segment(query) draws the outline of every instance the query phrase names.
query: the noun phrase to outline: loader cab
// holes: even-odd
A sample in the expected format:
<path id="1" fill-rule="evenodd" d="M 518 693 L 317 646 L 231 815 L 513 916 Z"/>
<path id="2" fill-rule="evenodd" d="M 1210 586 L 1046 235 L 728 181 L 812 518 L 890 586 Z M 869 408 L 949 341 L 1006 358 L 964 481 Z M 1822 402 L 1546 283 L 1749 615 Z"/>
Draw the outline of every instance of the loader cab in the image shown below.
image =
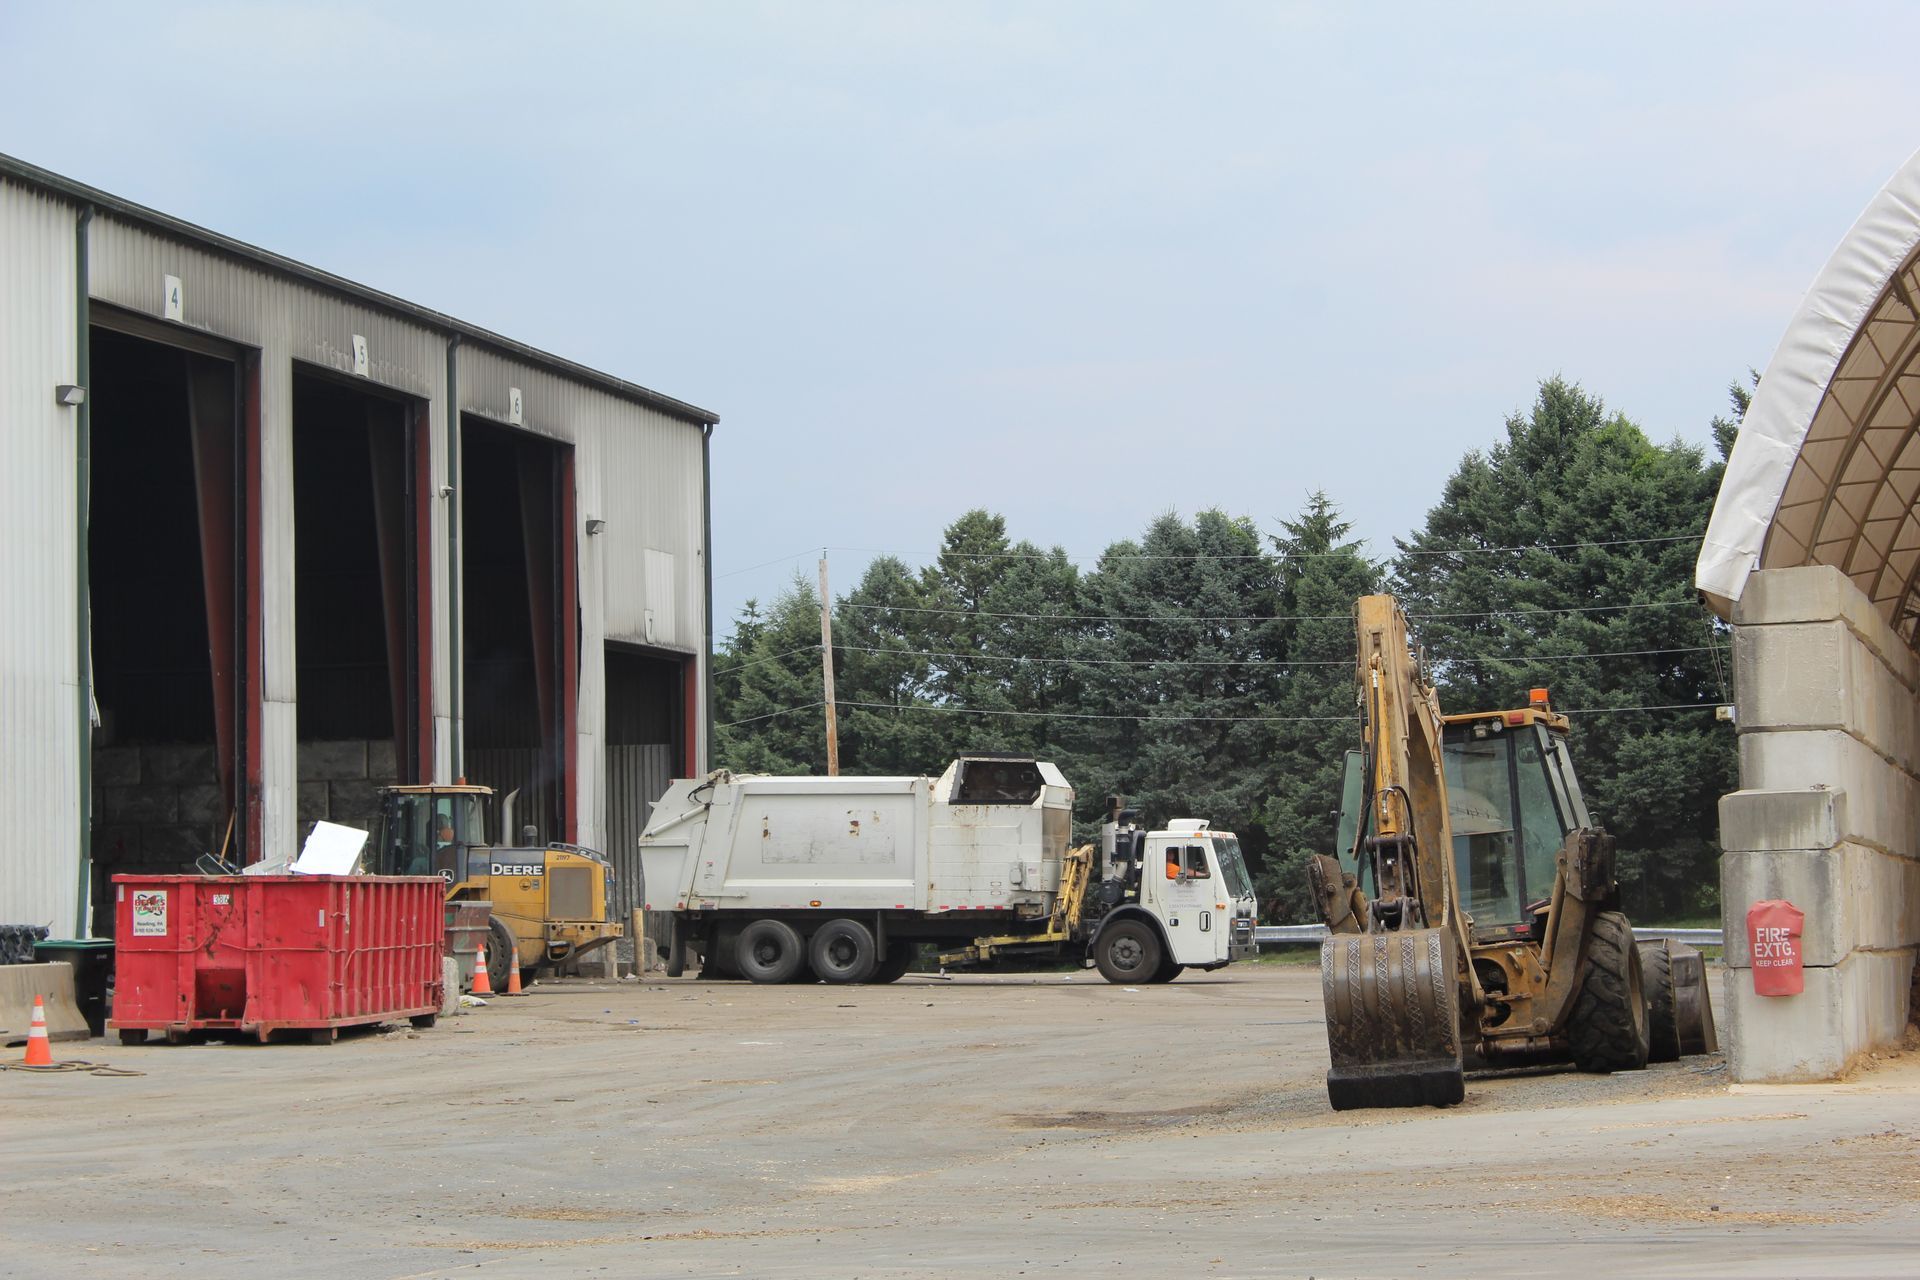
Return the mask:
<path id="1" fill-rule="evenodd" d="M 1535 699 L 1526 709 L 1445 716 L 1443 740 L 1456 877 L 1463 906 L 1473 918 L 1475 937 L 1487 940 L 1528 934 L 1534 929 L 1539 907 L 1552 893 L 1558 853 L 1569 831 L 1591 825 L 1566 746 L 1568 720 L 1548 710 L 1544 690 L 1535 690 Z"/>
<path id="2" fill-rule="evenodd" d="M 398 786 L 383 789 L 371 847 L 371 872 L 380 875 L 440 875 L 451 887 L 487 870 L 484 864 L 469 869 L 471 850 L 486 849 L 492 790 L 483 786 L 455 785 L 451 786 Z"/>

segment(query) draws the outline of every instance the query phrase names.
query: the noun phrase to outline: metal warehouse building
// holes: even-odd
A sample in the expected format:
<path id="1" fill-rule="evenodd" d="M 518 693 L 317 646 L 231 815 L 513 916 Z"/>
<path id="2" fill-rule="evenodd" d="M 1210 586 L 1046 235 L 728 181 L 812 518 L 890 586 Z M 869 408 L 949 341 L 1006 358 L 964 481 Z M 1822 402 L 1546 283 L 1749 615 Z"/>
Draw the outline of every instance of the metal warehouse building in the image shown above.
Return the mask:
<path id="1" fill-rule="evenodd" d="M 113 872 L 182 870 L 224 845 L 232 862 L 292 851 L 312 819 L 367 824 L 381 783 L 469 780 L 520 793 L 517 813 L 547 837 L 603 848 L 627 871 L 646 808 L 671 778 L 702 771 L 707 751 L 706 669 L 710 629 L 707 496 L 712 413 L 0 156 L 0 825 L 0 919 L 85 934 Z"/>

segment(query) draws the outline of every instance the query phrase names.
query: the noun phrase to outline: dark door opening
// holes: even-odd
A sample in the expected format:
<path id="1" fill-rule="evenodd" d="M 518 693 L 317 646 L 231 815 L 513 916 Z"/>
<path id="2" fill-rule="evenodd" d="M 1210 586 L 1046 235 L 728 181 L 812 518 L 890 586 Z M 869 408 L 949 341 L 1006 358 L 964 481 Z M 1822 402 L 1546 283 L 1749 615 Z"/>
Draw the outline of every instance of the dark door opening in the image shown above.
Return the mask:
<path id="1" fill-rule="evenodd" d="M 425 702 L 428 652 L 420 637 L 427 558 L 425 506 L 426 442 L 420 405 L 318 374 L 296 373 L 293 379 L 298 815 L 303 834 L 316 819 L 369 828 L 377 812 L 376 788 L 392 782 L 423 782 L 431 759 L 430 719 Z"/>
<path id="2" fill-rule="evenodd" d="M 515 790 L 514 826 L 533 826 L 539 840 L 575 840 L 573 769 L 579 635 L 574 580 L 572 449 L 563 444 L 466 416 L 461 427 L 461 592 L 463 619 L 464 762 L 469 781 L 493 787 L 502 798 Z M 501 840 L 519 843 L 520 832 L 500 832 Z"/>
<path id="3" fill-rule="evenodd" d="M 242 426 L 240 367 L 235 359 L 191 351 L 97 325 L 90 333 L 91 491 L 88 550 L 94 696 L 98 718 L 92 744 L 93 821 L 90 833 L 96 930 L 112 930 L 111 875 L 126 872 L 163 874 L 191 871 L 202 854 L 217 853 L 236 864 L 246 860 L 249 823 L 242 809 L 254 784 L 247 762 L 245 606 L 248 433 Z"/>
<path id="4" fill-rule="evenodd" d="M 693 665 L 692 658 L 659 656 L 630 646 L 608 643 L 605 652 L 606 851 L 615 866 L 616 919 L 623 919 L 646 901 L 637 842 L 653 806 L 674 778 L 687 776 L 687 672 Z M 658 938 L 667 916 L 651 912 L 644 926 L 648 938 Z M 637 960 L 630 937 L 617 943 L 621 960 L 631 963 Z"/>

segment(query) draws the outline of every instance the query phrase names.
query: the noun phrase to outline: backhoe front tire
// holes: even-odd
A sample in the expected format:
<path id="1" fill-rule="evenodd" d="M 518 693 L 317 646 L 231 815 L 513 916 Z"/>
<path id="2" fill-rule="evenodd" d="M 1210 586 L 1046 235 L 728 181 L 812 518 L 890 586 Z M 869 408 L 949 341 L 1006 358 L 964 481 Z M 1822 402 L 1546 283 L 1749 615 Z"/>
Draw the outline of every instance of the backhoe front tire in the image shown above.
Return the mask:
<path id="1" fill-rule="evenodd" d="M 1140 921 L 1128 919 L 1119 921 L 1102 930 L 1095 944 L 1095 964 L 1106 981 L 1118 985 L 1151 983 L 1160 969 L 1163 949 L 1154 929 Z"/>
<path id="2" fill-rule="evenodd" d="M 1587 949 L 1580 988 L 1569 1017 L 1568 1036 L 1575 1064 L 1581 1072 L 1604 1073 L 1645 1068 L 1650 1052 L 1648 1013 L 1644 990 L 1641 957 L 1626 916 L 1614 910 L 1597 914 Z"/>
<path id="3" fill-rule="evenodd" d="M 805 959 L 805 948 L 799 933 L 785 922 L 775 919 L 757 919 L 745 926 L 739 935 L 734 950 L 734 963 L 741 976 L 760 984 L 777 984 L 791 981 L 800 971 Z"/>

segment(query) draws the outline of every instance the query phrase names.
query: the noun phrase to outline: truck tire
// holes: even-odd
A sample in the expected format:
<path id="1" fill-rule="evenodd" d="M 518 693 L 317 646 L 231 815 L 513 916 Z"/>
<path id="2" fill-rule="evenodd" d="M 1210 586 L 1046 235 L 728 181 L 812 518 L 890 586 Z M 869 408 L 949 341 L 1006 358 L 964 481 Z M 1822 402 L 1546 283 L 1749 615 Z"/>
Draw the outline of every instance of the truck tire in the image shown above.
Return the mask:
<path id="1" fill-rule="evenodd" d="M 1150 981 L 1156 984 L 1170 983 L 1178 977 L 1185 967 L 1168 957 L 1164 958 Z"/>
<path id="2" fill-rule="evenodd" d="M 1681 1053 L 1676 995 L 1670 955 L 1665 938 L 1638 945 L 1642 964 L 1649 1025 L 1649 1063 L 1677 1062 Z"/>
<path id="3" fill-rule="evenodd" d="M 814 975 L 829 984 L 856 984 L 870 981 L 877 969 L 878 948 L 871 931 L 858 921 L 842 918 L 829 921 L 814 932 L 809 944 L 808 956 Z"/>
<path id="4" fill-rule="evenodd" d="M 1583 1072 L 1604 1073 L 1645 1068 L 1650 1050 L 1648 1017 L 1640 954 L 1626 916 L 1614 910 L 1596 915 L 1583 968 L 1581 986 L 1569 1017 L 1568 1036 L 1576 1067 Z"/>
<path id="5" fill-rule="evenodd" d="M 799 971 L 804 961 L 804 947 L 799 934 L 785 922 L 773 919 L 757 919 L 746 925 L 739 936 L 734 949 L 735 965 L 742 976 L 755 983 L 774 984 L 790 982 Z"/>
<path id="6" fill-rule="evenodd" d="M 670 918 L 664 957 L 666 977 L 677 978 L 683 976 L 686 966 L 686 948 L 681 939 L 681 927 L 678 918 Z"/>
<path id="7" fill-rule="evenodd" d="M 496 915 L 489 919 L 489 933 L 486 951 L 488 977 L 494 992 L 506 992 L 508 983 L 508 976 L 514 956 L 515 936 L 505 922 Z"/>
<path id="8" fill-rule="evenodd" d="M 1161 966 L 1162 948 L 1156 930 L 1138 920 L 1128 919 L 1114 923 L 1101 931 L 1096 941 L 1094 960 L 1103 978 L 1114 984 L 1143 984 L 1153 981 Z"/>
<path id="9" fill-rule="evenodd" d="M 890 944 L 886 953 L 876 965 L 874 973 L 869 981 L 876 984 L 892 983 L 904 976 L 918 957 L 919 945 L 915 943 L 897 941 Z"/>

